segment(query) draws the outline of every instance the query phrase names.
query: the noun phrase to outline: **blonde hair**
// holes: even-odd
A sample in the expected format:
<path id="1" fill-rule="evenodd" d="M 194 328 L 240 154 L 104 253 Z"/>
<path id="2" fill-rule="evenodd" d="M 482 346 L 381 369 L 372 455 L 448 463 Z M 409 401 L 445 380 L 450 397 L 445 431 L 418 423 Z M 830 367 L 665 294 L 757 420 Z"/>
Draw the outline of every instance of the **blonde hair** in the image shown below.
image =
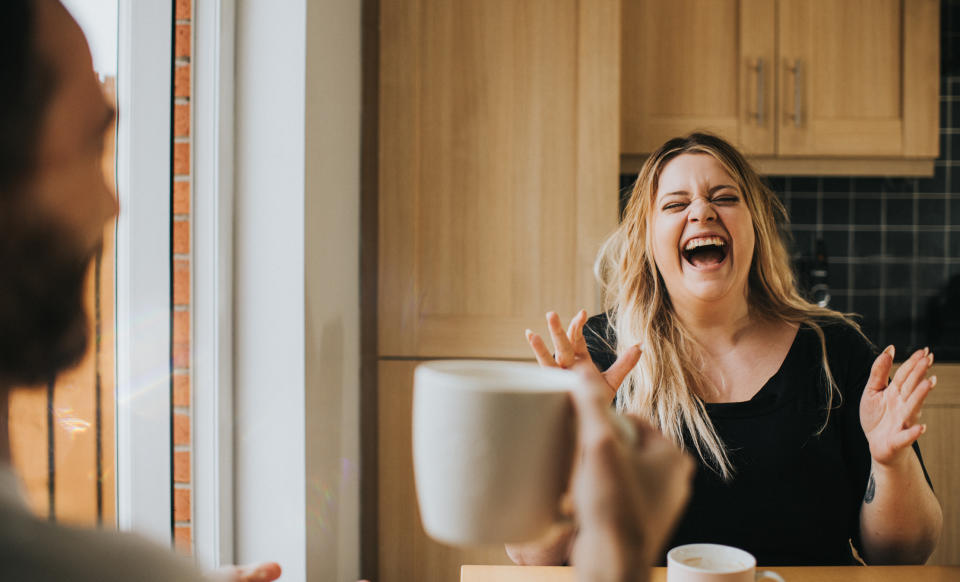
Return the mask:
<path id="1" fill-rule="evenodd" d="M 729 480 L 734 468 L 695 388 L 708 382 L 703 369 L 702 349 L 676 315 L 663 279 L 654 261 L 649 224 L 661 172 L 669 161 L 685 152 L 713 156 L 736 182 L 751 214 L 756 241 L 749 273 L 747 297 L 751 317 L 807 325 L 814 330 L 821 344 L 823 374 L 826 381 L 826 417 L 816 434 L 825 430 L 834 400 L 842 398 L 827 361 L 822 322 L 847 323 L 859 332 L 859 326 L 846 315 L 811 303 L 798 292 L 784 241 L 788 219 L 784 206 L 733 146 L 718 137 L 700 132 L 669 140 L 646 160 L 634 186 L 620 225 L 604 244 L 596 263 L 596 274 L 603 288 L 604 304 L 617 345 L 612 347 L 618 355 L 636 344 L 643 343 L 643 355 L 638 365 L 627 376 L 616 397 L 616 409 L 645 417 L 677 444 L 684 447 L 683 433 L 689 434 L 694 449 L 704 463 Z"/>

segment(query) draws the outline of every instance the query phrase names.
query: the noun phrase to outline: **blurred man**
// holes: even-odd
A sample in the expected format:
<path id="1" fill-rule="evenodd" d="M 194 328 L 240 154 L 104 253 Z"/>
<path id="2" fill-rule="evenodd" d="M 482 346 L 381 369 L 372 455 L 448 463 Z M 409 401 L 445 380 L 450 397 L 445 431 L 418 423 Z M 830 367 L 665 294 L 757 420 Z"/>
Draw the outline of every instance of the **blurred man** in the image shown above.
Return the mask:
<path id="1" fill-rule="evenodd" d="M 188 561 L 129 534 L 62 527 L 31 515 L 20 495 L 18 479 L 11 469 L 8 427 L 8 397 L 11 387 L 42 384 L 78 362 L 87 349 L 87 324 L 81 296 L 85 274 L 101 243 L 103 228 L 117 213 L 117 202 L 101 170 L 105 133 L 116 118 L 94 76 L 89 49 L 79 27 L 58 0 L 5 0 L 0 27 L 0 312 L 0 580 L 85 581 L 199 581 L 205 578 Z M 627 436 L 613 422 L 604 399 L 607 389 L 592 364 L 575 367 L 584 377 L 584 388 L 574 396 L 580 422 L 582 459 L 574 484 L 573 497 L 579 531 L 574 556 L 582 580 L 619 582 L 646 580 L 652 555 L 660 549 L 688 494 L 692 462 L 650 428 L 635 419 Z M 280 576 L 279 565 L 269 563 L 247 568 L 228 567 L 210 576 L 240 582 L 268 582 Z"/>
<path id="2" fill-rule="evenodd" d="M 11 469 L 8 422 L 8 396 L 12 386 L 41 385 L 78 362 L 87 349 L 88 330 L 83 301 L 83 282 L 89 266 L 100 246 L 104 226 L 117 214 L 117 201 L 101 170 L 105 134 L 116 116 L 103 97 L 93 71 L 89 49 L 80 28 L 58 0 L 5 0 L 0 25 L 0 270 L 0 580 L 85 581 L 192 581 L 204 579 L 189 561 L 129 534 L 62 527 L 31 515 L 20 495 L 19 481 Z M 231 567 L 212 575 L 215 579 L 264 582 L 276 579 L 281 572 L 275 563 L 244 569 Z"/>

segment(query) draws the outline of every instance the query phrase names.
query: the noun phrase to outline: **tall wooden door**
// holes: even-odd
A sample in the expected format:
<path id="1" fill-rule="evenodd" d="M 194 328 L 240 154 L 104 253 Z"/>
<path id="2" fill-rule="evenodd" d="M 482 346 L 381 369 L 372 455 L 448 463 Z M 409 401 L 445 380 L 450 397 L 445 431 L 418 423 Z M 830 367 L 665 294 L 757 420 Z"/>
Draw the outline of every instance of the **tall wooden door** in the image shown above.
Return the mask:
<path id="1" fill-rule="evenodd" d="M 381 0 L 379 144 L 379 355 L 395 357 L 531 357 L 522 330 L 543 321 L 543 312 L 551 308 L 567 318 L 580 308 L 595 310 L 599 304 L 591 267 L 597 250 L 617 221 L 620 0 L 458 0 Z"/>
<path id="2" fill-rule="evenodd" d="M 934 0 L 779 0 L 779 154 L 808 156 L 827 155 L 858 156 L 937 156 L 936 117 L 938 113 L 938 2 Z"/>
<path id="3" fill-rule="evenodd" d="M 622 152 L 630 154 L 650 153 L 668 139 L 697 130 L 706 130 L 717 134 L 736 144 L 749 154 L 773 154 L 775 148 L 774 113 L 775 81 L 775 0 L 628 0 L 623 7 L 622 54 Z"/>

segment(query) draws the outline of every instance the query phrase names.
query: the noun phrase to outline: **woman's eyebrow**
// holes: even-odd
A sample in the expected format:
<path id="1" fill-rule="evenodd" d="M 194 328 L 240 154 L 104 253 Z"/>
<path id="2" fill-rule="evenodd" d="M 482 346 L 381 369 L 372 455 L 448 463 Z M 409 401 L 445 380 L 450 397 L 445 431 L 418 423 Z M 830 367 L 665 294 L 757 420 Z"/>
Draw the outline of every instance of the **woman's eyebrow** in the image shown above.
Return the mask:
<path id="1" fill-rule="evenodd" d="M 675 191 L 667 193 L 661 194 L 657 197 L 661 199 L 666 198 L 673 196 L 689 196 L 689 192 L 682 190 L 678 190 L 680 191 Z"/>
<path id="2" fill-rule="evenodd" d="M 725 189 L 730 189 L 737 190 L 736 186 L 728 184 L 722 184 L 711 187 L 709 190 L 709 193 L 712 194 L 720 190 Z"/>

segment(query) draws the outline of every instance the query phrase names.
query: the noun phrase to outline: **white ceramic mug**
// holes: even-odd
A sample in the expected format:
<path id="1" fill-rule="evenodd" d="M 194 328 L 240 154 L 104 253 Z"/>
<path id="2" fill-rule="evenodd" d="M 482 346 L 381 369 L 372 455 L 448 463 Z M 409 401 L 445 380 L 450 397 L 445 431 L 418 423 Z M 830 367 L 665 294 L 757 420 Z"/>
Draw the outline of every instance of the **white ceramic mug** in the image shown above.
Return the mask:
<path id="1" fill-rule="evenodd" d="M 453 360 L 422 363 L 416 370 L 413 410 L 413 441 L 415 480 L 422 522 L 427 533 L 436 540 L 453 545 L 496 544 L 530 541 L 540 536 L 560 518 L 560 502 L 570 479 L 575 434 L 571 392 L 580 380 L 573 372 L 557 369 L 545 369 L 533 364 L 501 361 Z"/>
<path id="2" fill-rule="evenodd" d="M 771 571 L 756 571 L 756 558 L 751 554 L 741 549 L 725 545 L 701 543 L 679 546 L 672 549 L 667 553 L 667 582 L 754 582 L 765 578 L 782 582 L 786 581 L 778 574 Z"/>

